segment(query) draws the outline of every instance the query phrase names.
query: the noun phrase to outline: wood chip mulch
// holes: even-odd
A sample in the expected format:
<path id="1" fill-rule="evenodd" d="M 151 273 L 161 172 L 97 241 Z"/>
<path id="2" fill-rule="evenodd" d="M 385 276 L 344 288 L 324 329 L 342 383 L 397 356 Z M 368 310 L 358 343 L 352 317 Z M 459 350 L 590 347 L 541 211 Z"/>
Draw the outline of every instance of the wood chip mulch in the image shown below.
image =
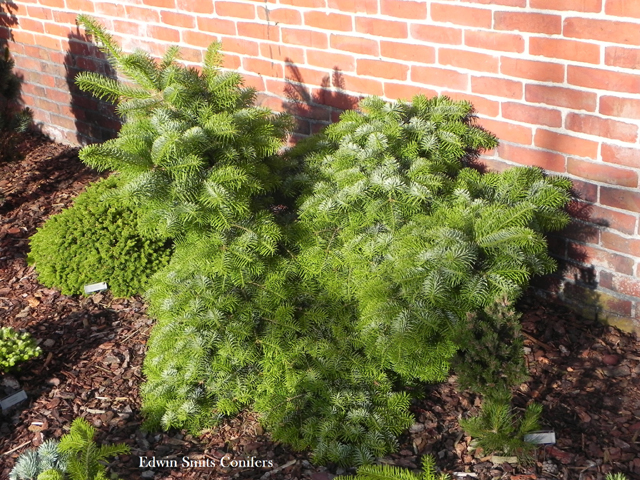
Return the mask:
<path id="1" fill-rule="evenodd" d="M 36 271 L 26 263 L 29 238 L 47 218 L 67 207 L 86 184 L 102 176 L 80 164 L 76 149 L 56 144 L 38 135 L 23 135 L 17 145 L 25 155 L 24 160 L 0 161 L 0 324 L 32 333 L 44 351 L 41 358 L 25 363 L 20 371 L 0 376 L 0 399 L 24 388 L 29 399 L 0 417 L 0 478 L 6 479 L 19 454 L 49 439 L 63 436 L 76 416 L 86 417 L 99 431 L 98 442 L 129 444 L 132 454 L 115 459 L 109 466 L 123 479 L 293 479 L 330 480 L 344 469 L 314 466 L 308 453 L 297 453 L 271 440 L 252 413 L 245 413 L 196 438 L 184 432 L 144 432 L 141 427 L 139 385 L 144 381 L 141 368 L 153 320 L 147 317 L 141 298 L 115 299 L 107 292 L 84 298 L 65 296 L 38 283 Z M 530 467 L 493 462 L 491 457 L 470 447 L 470 440 L 460 428 L 457 419 L 477 413 L 481 400 L 468 392 L 458 393 L 454 376 L 445 383 L 427 388 L 423 399 L 414 403 L 415 424 L 400 440 L 399 452 L 382 461 L 411 469 L 419 468 L 421 455 L 434 454 L 439 468 L 457 478 L 521 480 L 551 479 L 602 480 L 608 472 L 622 472 L 630 479 L 640 479 L 640 346 L 635 336 L 583 319 L 558 304 L 529 295 L 520 303 L 530 380 L 517 390 L 514 402 L 519 409 L 532 401 L 542 403 L 544 429 L 555 430 L 557 444 L 539 448 L 536 463 Z M 220 459 L 270 460 L 274 467 L 220 467 Z M 152 458 L 175 461 L 179 467 L 148 467 Z M 198 462 L 192 467 L 182 466 L 183 456 Z"/>

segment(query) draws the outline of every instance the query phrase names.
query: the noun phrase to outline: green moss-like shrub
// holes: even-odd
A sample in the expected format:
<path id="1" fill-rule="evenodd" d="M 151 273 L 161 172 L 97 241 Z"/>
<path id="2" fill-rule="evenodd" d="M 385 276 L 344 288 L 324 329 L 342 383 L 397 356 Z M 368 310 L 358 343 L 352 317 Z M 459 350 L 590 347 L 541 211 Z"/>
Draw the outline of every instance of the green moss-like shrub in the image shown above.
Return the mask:
<path id="1" fill-rule="evenodd" d="M 100 282 L 106 282 L 114 296 L 121 297 L 141 293 L 145 290 L 149 276 L 168 263 L 172 250 L 166 241 L 156 238 L 145 238 L 137 232 L 138 215 L 134 210 L 122 204 L 116 196 L 110 195 L 118 187 L 119 181 L 117 177 L 111 177 L 91 185 L 76 200 L 72 207 L 50 218 L 31 239 L 31 261 L 35 262 L 40 282 L 46 286 L 58 288 L 66 295 L 83 294 L 85 285 Z"/>
<path id="2" fill-rule="evenodd" d="M 9 327 L 2 327 L 0 330 L 0 372 L 7 371 L 12 368 L 18 363 L 39 356 L 41 352 L 40 348 L 36 346 L 34 339 L 27 333 L 20 333 Z"/>

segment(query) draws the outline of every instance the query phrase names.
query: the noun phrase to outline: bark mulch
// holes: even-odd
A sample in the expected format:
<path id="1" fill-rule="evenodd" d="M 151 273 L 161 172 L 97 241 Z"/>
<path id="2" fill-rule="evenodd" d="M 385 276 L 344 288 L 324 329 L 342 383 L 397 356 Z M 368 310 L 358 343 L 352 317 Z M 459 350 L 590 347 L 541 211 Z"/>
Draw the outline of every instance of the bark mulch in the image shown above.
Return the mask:
<path id="1" fill-rule="evenodd" d="M 329 480 L 344 470 L 314 466 L 308 454 L 294 452 L 269 438 L 252 413 L 245 413 L 196 438 L 184 432 L 144 432 L 141 427 L 139 387 L 144 380 L 141 371 L 148 336 L 153 324 L 141 299 L 114 299 L 107 291 L 84 299 L 67 296 L 38 284 L 36 271 L 26 263 L 29 238 L 48 217 L 67 207 L 88 182 L 97 180 L 101 175 L 83 166 L 77 157 L 77 149 L 59 145 L 35 134 L 19 137 L 18 148 L 27 155 L 23 160 L 0 161 L 0 324 L 31 332 L 44 351 L 41 358 L 25 363 L 20 371 L 0 376 L 0 398 L 24 388 L 29 399 L 0 418 L 0 478 L 6 479 L 20 452 L 67 432 L 74 417 L 83 416 L 99 429 L 98 442 L 127 443 L 133 452 L 112 462 L 110 467 L 124 479 L 213 479 L 224 478 Z M 458 478 L 531 480 L 542 479 L 600 480 L 609 472 L 623 472 L 631 479 L 640 479 L 640 347 L 635 336 L 583 319 L 558 304 L 529 295 L 520 304 L 530 380 L 518 389 L 514 402 L 519 409 L 532 401 L 543 403 L 543 427 L 556 432 L 557 444 L 538 448 L 537 461 L 530 467 L 491 462 L 491 457 L 472 448 L 457 419 L 477 413 L 481 400 L 468 392 L 458 393 L 454 376 L 446 383 L 426 388 L 424 399 L 414 402 L 415 423 L 403 438 L 398 452 L 382 461 L 413 469 L 419 468 L 421 455 L 434 454 L 438 467 Z M 271 468 L 220 467 L 220 459 L 252 459 L 273 461 Z M 178 467 L 148 467 L 152 458 L 177 461 Z M 192 467 L 182 467 L 183 456 L 198 462 Z"/>

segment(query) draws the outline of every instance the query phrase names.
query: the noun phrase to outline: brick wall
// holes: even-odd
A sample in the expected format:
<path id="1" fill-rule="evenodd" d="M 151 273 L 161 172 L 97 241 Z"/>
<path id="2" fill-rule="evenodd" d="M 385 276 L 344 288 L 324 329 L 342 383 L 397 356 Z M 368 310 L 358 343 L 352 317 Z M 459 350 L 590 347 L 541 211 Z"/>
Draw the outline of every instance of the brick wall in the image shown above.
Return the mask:
<path id="1" fill-rule="evenodd" d="M 380 95 L 390 99 L 409 98 L 417 93 L 442 94 L 474 102 L 480 123 L 500 137 L 501 146 L 483 158 L 489 167 L 498 170 L 518 164 L 533 165 L 570 177 L 575 182 L 574 223 L 561 235 L 549 238 L 552 249 L 563 265 L 564 278 L 546 278 L 536 283 L 545 290 L 554 289 L 570 303 L 629 328 L 640 329 L 640 193 L 638 189 L 640 100 L 640 0 L 237 0 L 122 0 L 118 2 L 83 0 L 18 0 L 6 5 L 4 36 L 14 35 L 10 45 L 25 80 L 24 101 L 33 108 L 45 131 L 66 142 L 83 142 L 107 138 L 118 125 L 111 108 L 77 93 L 70 84 L 75 73 L 87 68 L 112 73 L 74 25 L 76 13 L 89 13 L 100 19 L 128 51 L 140 47 L 160 56 L 170 44 L 180 43 L 185 62 L 200 63 L 204 49 L 211 41 L 222 41 L 226 67 L 243 72 L 247 83 L 261 91 L 260 102 L 276 110 L 286 110 L 299 117 L 298 132 L 305 135 L 336 119 L 340 109 L 351 108 L 361 95 Z"/>

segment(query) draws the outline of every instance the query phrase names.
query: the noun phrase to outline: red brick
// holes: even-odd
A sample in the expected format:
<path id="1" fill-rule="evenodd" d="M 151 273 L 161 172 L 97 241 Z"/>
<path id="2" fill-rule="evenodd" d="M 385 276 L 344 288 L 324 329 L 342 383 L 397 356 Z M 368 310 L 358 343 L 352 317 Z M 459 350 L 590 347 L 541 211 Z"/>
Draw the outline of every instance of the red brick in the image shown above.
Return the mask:
<path id="1" fill-rule="evenodd" d="M 328 7 L 342 12 L 361 13 L 370 15 L 374 15 L 378 13 L 378 4 L 377 0 L 329 0 Z"/>
<path id="2" fill-rule="evenodd" d="M 575 110 L 579 110 L 596 111 L 597 95 L 591 92 L 586 92 L 579 90 L 561 87 L 538 85 L 528 84 L 525 88 L 525 98 L 528 102 L 537 103 L 542 103 L 557 106 L 571 108 Z"/>
<path id="3" fill-rule="evenodd" d="M 61 23 L 70 23 L 68 22 L 61 22 L 62 19 L 56 18 L 55 15 L 60 13 L 64 13 L 68 15 L 72 15 L 74 18 L 73 22 L 69 22 L 75 25 L 75 19 L 76 15 L 73 15 L 67 12 L 53 11 L 49 8 L 45 8 L 37 6 L 33 6 L 29 5 L 27 8 L 27 16 L 31 18 L 43 20 L 52 20 L 55 18 L 55 20 Z"/>
<path id="4" fill-rule="evenodd" d="M 43 22 L 38 20 L 34 20 L 30 18 L 20 18 L 19 21 L 19 25 L 22 30 L 38 33 L 44 33 L 44 26 Z"/>
<path id="5" fill-rule="evenodd" d="M 461 92 L 449 91 L 444 91 L 441 93 L 455 100 L 466 100 L 472 103 L 475 112 L 485 116 L 496 117 L 499 115 L 500 103 L 486 98 L 485 96 L 481 96 L 473 95 Z"/>
<path id="6" fill-rule="evenodd" d="M 471 89 L 473 93 L 484 94 L 513 99 L 521 99 L 523 94 L 523 87 L 521 82 L 499 78 L 482 76 L 484 77 L 471 77 Z"/>
<path id="7" fill-rule="evenodd" d="M 612 43 L 616 43 L 636 45 L 640 45 L 640 29 L 637 24 L 626 22 L 574 17 L 569 17 L 564 22 L 563 34 L 567 37 L 580 38 L 591 40 L 599 40 Z"/>
<path id="8" fill-rule="evenodd" d="M 566 116 L 566 128 L 570 130 L 627 142 L 633 142 L 637 139 L 638 129 L 636 125 L 625 123 L 610 119 L 605 119 L 595 116 L 579 114 L 571 112 Z"/>
<path id="9" fill-rule="evenodd" d="M 384 94 L 383 85 L 380 80 L 362 78 L 358 76 L 341 75 L 344 84 L 341 88 L 347 91 L 355 92 L 361 94 L 381 96 Z"/>
<path id="10" fill-rule="evenodd" d="M 467 90 L 468 82 L 468 75 L 455 70 L 443 69 L 434 67 L 418 66 L 412 66 L 410 75 L 411 81 L 428 85 L 441 86 L 461 90 Z"/>
<path id="11" fill-rule="evenodd" d="M 542 129 L 537 129 L 534 139 L 534 143 L 538 147 L 581 157 L 596 158 L 598 149 L 598 143 L 593 141 L 578 138 L 573 136 L 557 133 Z"/>
<path id="12" fill-rule="evenodd" d="M 572 179 L 573 188 L 572 189 L 572 195 L 579 199 L 589 202 L 593 203 L 597 202 L 597 198 L 598 188 L 595 184 L 575 179 Z"/>
<path id="13" fill-rule="evenodd" d="M 254 22 L 243 22 L 237 21 L 237 31 L 239 36 L 243 36 L 278 42 L 280 38 L 280 29 L 278 26 L 266 24 L 261 24 Z"/>
<path id="14" fill-rule="evenodd" d="M 375 56 L 379 55 L 378 41 L 364 38 L 360 36 L 349 36 L 335 33 L 330 35 L 330 42 L 331 48 L 338 50 L 346 51 L 359 54 Z"/>
<path id="15" fill-rule="evenodd" d="M 449 65 L 461 68 L 492 73 L 498 73 L 498 68 L 499 62 L 498 57 L 491 55 L 457 49 L 442 48 L 438 50 L 438 63 L 442 65 Z M 411 48 L 415 48 L 413 45 Z"/>
<path id="16" fill-rule="evenodd" d="M 596 13 L 601 11 L 603 0 L 530 0 L 530 7 L 537 9 L 560 10 L 567 11 L 571 10 L 581 12 L 592 12 Z"/>
<path id="17" fill-rule="evenodd" d="M 381 5 L 380 6 L 382 14 L 391 16 L 397 18 L 415 19 L 422 20 L 426 19 L 427 13 L 427 3 L 422 0 L 415 1 L 405 0 L 380 0 Z"/>
<path id="18" fill-rule="evenodd" d="M 124 5 L 122 5 L 110 2 L 106 2 L 95 2 L 94 5 L 96 13 L 99 13 L 103 15 L 115 17 L 124 19 L 126 16 Z"/>
<path id="19" fill-rule="evenodd" d="M 536 166 L 550 171 L 565 173 L 565 156 L 555 153 L 542 151 L 531 148 L 527 148 L 519 146 L 502 143 L 498 147 L 498 153 L 501 158 L 523 165 Z"/>
<path id="20" fill-rule="evenodd" d="M 495 134 L 500 140 L 514 143 L 522 145 L 530 145 L 532 141 L 532 132 L 531 128 L 513 124 L 507 122 L 483 118 L 478 120 L 478 124 Z"/>
<path id="21" fill-rule="evenodd" d="M 179 31 L 173 28 L 162 27 L 162 26 L 147 25 L 146 27 L 147 35 L 154 39 L 160 39 L 165 42 L 174 43 L 179 43 L 180 39 L 180 35 Z"/>
<path id="22" fill-rule="evenodd" d="M 410 101 L 415 95 L 421 94 L 430 97 L 436 96 L 437 92 L 423 87 L 411 85 L 403 83 L 384 82 L 384 96 L 393 100 L 401 100 Z"/>
<path id="23" fill-rule="evenodd" d="M 145 22 L 149 23 L 154 22 L 159 22 L 160 16 L 157 10 L 145 7 L 141 7 L 130 5 L 125 6 L 126 15 L 128 19 L 138 19 Z M 67 4 L 70 2 L 67 0 Z M 192 24 L 195 25 L 195 22 Z"/>
<path id="24" fill-rule="evenodd" d="M 564 80 L 564 66 L 561 64 L 533 61 L 516 58 L 501 57 L 500 66 L 500 70 L 501 74 L 539 81 L 546 82 L 562 83 Z"/>
<path id="25" fill-rule="evenodd" d="M 258 17 L 263 20 L 280 24 L 297 25 L 302 25 L 302 15 L 298 10 L 289 8 L 282 8 L 270 9 L 260 6 L 258 9 Z"/>
<path id="26" fill-rule="evenodd" d="M 633 271 L 633 259 L 614 253 L 606 251 L 599 247 L 595 247 L 569 242 L 569 258 L 585 264 L 591 264 L 621 273 L 631 275 Z"/>
<path id="27" fill-rule="evenodd" d="M 257 57 L 259 53 L 259 42 L 254 41 L 233 36 L 231 37 L 221 37 L 224 52 L 231 52 L 246 56 Z"/>
<path id="28" fill-rule="evenodd" d="M 356 65 L 354 57 L 350 55 L 313 50 L 307 50 L 307 64 L 311 66 L 317 66 L 315 67 L 338 69 L 341 71 L 347 71 L 351 72 L 355 71 Z"/>
<path id="29" fill-rule="evenodd" d="M 572 40 L 553 38 L 531 37 L 529 45 L 529 53 L 533 55 L 539 55 L 554 59 L 562 59 L 580 62 L 598 64 L 600 63 L 600 46 L 590 43 Z"/>
<path id="30" fill-rule="evenodd" d="M 304 15 L 304 21 L 305 25 L 317 28 L 336 31 L 353 31 L 352 16 L 335 13 L 326 13 L 318 11 L 307 11 Z"/>
<path id="31" fill-rule="evenodd" d="M 640 92 L 640 75 L 617 72 L 609 70 L 574 66 L 570 65 L 567 71 L 567 79 L 568 83 L 584 87 L 612 91 L 616 91 L 628 93 L 636 93 Z"/>
<path id="32" fill-rule="evenodd" d="M 439 22 L 453 23 L 459 25 L 486 28 L 491 28 L 492 24 L 492 15 L 491 10 L 486 9 L 469 7 L 460 5 L 455 5 L 431 3 L 431 20 Z"/>
<path id="33" fill-rule="evenodd" d="M 208 18 L 199 16 L 197 19 L 198 30 L 199 30 L 216 34 L 231 35 L 236 35 L 236 27 L 233 21 L 215 18 Z"/>
<path id="34" fill-rule="evenodd" d="M 313 89 L 312 93 L 315 103 L 318 103 L 322 105 L 326 105 L 341 110 L 347 110 L 355 108 L 359 100 L 359 97 L 354 96 L 324 88 L 317 89 Z"/>
<path id="35" fill-rule="evenodd" d="M 606 0 L 605 11 L 606 14 L 615 16 L 640 18 L 640 3 L 634 0 Z"/>
<path id="36" fill-rule="evenodd" d="M 535 125 L 545 125 L 551 127 L 562 127 L 562 117 L 561 112 L 557 110 L 533 106 L 525 104 L 509 102 L 502 103 L 502 116 L 505 118 Z"/>
<path id="37" fill-rule="evenodd" d="M 589 162 L 573 158 L 569 158 L 567 164 L 567 172 L 585 179 L 613 185 L 617 185 L 631 187 L 636 187 L 638 183 L 638 177 L 636 173 L 630 170 L 612 167 L 601 162 Z"/>
<path id="38" fill-rule="evenodd" d="M 310 31 L 311 30 L 306 29 L 282 28 L 282 42 L 284 43 L 322 49 L 328 48 L 328 38 L 327 33 Z"/>
<path id="39" fill-rule="evenodd" d="M 267 60 L 252 58 L 243 58 L 242 63 L 243 68 L 248 71 L 257 74 L 277 78 L 283 78 L 283 68 L 281 64 L 272 62 Z"/>
<path id="40" fill-rule="evenodd" d="M 385 58 L 392 58 L 419 63 L 423 65 L 435 63 L 436 55 L 434 47 L 422 45 L 417 45 L 413 44 L 380 40 L 380 44 L 381 56 Z"/>
<path id="41" fill-rule="evenodd" d="M 636 148 L 627 148 L 609 144 L 603 143 L 601 149 L 601 154 L 603 161 L 633 168 L 640 168 L 640 149 Z"/>
<path id="42" fill-rule="evenodd" d="M 47 48 L 51 50 L 61 50 L 61 40 L 47 35 L 37 34 L 28 34 L 25 32 L 18 31 L 14 31 L 13 33 L 14 41 L 22 43 L 27 43 L 26 40 L 30 38 L 29 44 L 34 44 L 44 48 Z"/>
<path id="43" fill-rule="evenodd" d="M 627 238 L 612 232 L 604 231 L 601 234 L 601 245 L 608 249 L 617 251 L 626 254 L 632 255 L 636 257 L 640 257 L 640 240 L 631 238 Z"/>
<path id="44" fill-rule="evenodd" d="M 161 11 L 161 21 L 163 24 L 186 28 L 195 28 L 196 22 L 196 18 L 192 15 L 180 13 L 169 11 Z"/>
<path id="45" fill-rule="evenodd" d="M 392 80 L 405 81 L 408 75 L 409 67 L 398 63 L 372 59 L 357 59 L 357 69 L 356 71 L 358 75 L 370 76 Z"/>
<path id="46" fill-rule="evenodd" d="M 600 201 L 601 205 L 605 205 L 627 211 L 640 213 L 640 192 L 631 190 L 626 190 L 618 188 L 602 186 L 600 189 Z"/>
<path id="47" fill-rule="evenodd" d="M 262 76 L 249 74 L 244 74 L 243 76 L 244 86 L 253 88 L 258 91 L 265 91 L 264 84 L 264 80 Z"/>
<path id="48" fill-rule="evenodd" d="M 362 33 L 375 35 L 377 37 L 400 38 L 404 39 L 408 37 L 408 27 L 406 22 L 380 19 L 367 17 L 356 17 L 355 21 L 356 31 Z"/>
<path id="49" fill-rule="evenodd" d="M 203 14 L 214 14 L 214 3 L 218 4 L 219 2 L 202 1 L 184 0 L 176 0 L 177 11 L 184 11 Z"/>
<path id="50" fill-rule="evenodd" d="M 238 70 L 241 65 L 241 61 L 239 56 L 228 54 L 224 54 L 223 60 L 222 67 L 226 69 L 233 70 Z M 244 77 L 246 83 L 246 74 Z M 262 89 L 258 89 L 259 91 Z"/>
<path id="51" fill-rule="evenodd" d="M 326 72 L 293 65 L 285 65 L 285 77 L 288 82 L 297 82 L 302 84 L 318 86 L 328 85 L 330 78 Z"/>
<path id="52" fill-rule="evenodd" d="M 596 205 L 590 205 L 589 210 L 590 208 L 588 221 L 597 225 L 603 226 L 631 235 L 635 233 L 636 217 L 623 213 Z"/>
<path id="53" fill-rule="evenodd" d="M 609 47 L 605 47 L 605 64 L 608 65 L 632 69 L 640 69 L 640 48 Z"/>
<path id="54" fill-rule="evenodd" d="M 552 15 L 537 13 L 513 12 L 506 12 L 496 11 L 494 15 L 494 23 L 493 28 L 497 30 L 501 30 L 530 32 L 538 34 L 560 34 L 562 31 L 562 19 L 560 15 Z"/>
<path id="55" fill-rule="evenodd" d="M 520 7 L 526 7 L 526 0 L 461 0 L 462 2 L 469 3 L 479 4 L 494 5 L 498 5 Z M 447 1 L 453 1 L 449 0 Z"/>
<path id="56" fill-rule="evenodd" d="M 216 16 L 221 17 L 226 17 L 248 19 L 255 19 L 256 15 L 255 6 L 252 4 L 240 2 L 224 1 L 218 1 L 220 0 L 214 2 Z"/>
<path id="57" fill-rule="evenodd" d="M 286 5 L 290 5 L 301 8 L 322 8 L 326 7 L 326 0 L 280 0 L 280 4 Z"/>
<path id="58" fill-rule="evenodd" d="M 612 274 L 608 272 L 601 272 L 600 277 L 600 286 L 613 291 L 626 295 L 640 297 L 640 281 L 629 276 L 616 274 Z"/>
<path id="59" fill-rule="evenodd" d="M 462 44 L 462 30 L 456 28 L 444 27 L 421 24 L 412 24 L 410 32 L 413 38 L 418 40 L 435 43 L 440 43 L 450 45 L 458 45 Z"/>
<path id="60" fill-rule="evenodd" d="M 163 8 L 171 9 L 175 9 L 176 7 L 176 0 L 142 0 L 142 3 L 145 5 Z"/>
<path id="61" fill-rule="evenodd" d="M 507 33 L 487 31 L 467 31 L 465 34 L 465 45 L 478 48 L 501 51 L 523 53 L 524 51 L 524 38 L 520 35 Z"/>
<path id="62" fill-rule="evenodd" d="M 19 30 L 14 30 L 12 33 L 13 41 L 16 44 L 28 44 L 32 45 L 36 44 L 35 41 L 35 37 L 33 33 L 23 31 Z M 44 35 L 37 35 L 38 38 L 42 38 Z M 11 50 L 15 50 L 14 46 Z M 59 48 L 59 43 L 57 45 Z"/>
<path id="63" fill-rule="evenodd" d="M 64 0 L 39 0 L 38 4 L 42 5 L 61 9 L 66 9 Z"/>
<path id="64" fill-rule="evenodd" d="M 203 48 L 207 48 L 211 43 L 219 41 L 219 38 L 209 33 L 205 33 L 194 30 L 185 30 L 181 32 L 182 41 L 184 44 Z M 181 56 L 184 60 L 184 57 L 181 49 Z M 223 51 L 227 50 L 223 44 Z"/>
<path id="65" fill-rule="evenodd" d="M 284 61 L 297 64 L 302 64 L 305 62 L 304 53 L 304 49 L 286 45 L 274 43 L 276 44 L 264 43 L 264 42 L 260 44 L 260 50 L 261 56 L 278 61 Z"/>

